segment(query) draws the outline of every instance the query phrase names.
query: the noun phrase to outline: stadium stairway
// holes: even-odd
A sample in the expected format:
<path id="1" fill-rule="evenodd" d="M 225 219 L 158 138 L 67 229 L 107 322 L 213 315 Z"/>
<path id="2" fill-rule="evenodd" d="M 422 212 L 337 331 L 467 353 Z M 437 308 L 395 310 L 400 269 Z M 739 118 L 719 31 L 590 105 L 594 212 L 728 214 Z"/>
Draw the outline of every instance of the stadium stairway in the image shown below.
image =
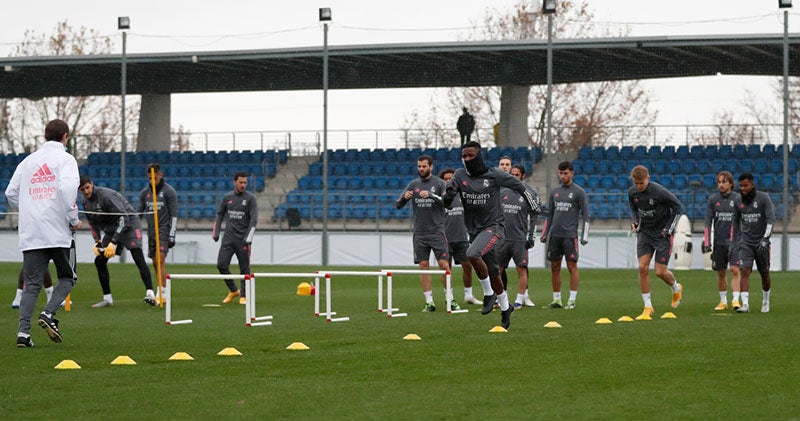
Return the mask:
<path id="1" fill-rule="evenodd" d="M 255 194 L 259 205 L 259 228 L 276 229 L 288 229 L 284 220 L 282 228 L 279 221 L 273 221 L 273 217 L 275 208 L 285 201 L 285 197 L 288 192 L 298 187 L 298 180 L 302 177 L 308 174 L 310 164 L 318 160 L 318 156 L 290 156 L 285 164 L 278 167 L 275 177 L 269 180 L 266 185 L 264 191 Z"/>

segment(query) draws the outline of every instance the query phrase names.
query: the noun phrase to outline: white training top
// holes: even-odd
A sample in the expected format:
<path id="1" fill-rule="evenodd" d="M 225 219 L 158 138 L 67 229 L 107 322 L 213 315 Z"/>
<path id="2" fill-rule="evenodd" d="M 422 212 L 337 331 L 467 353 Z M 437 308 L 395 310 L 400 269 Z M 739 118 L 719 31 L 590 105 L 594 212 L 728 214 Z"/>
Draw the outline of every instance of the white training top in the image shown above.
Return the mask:
<path id="1" fill-rule="evenodd" d="M 70 226 L 78 223 L 78 212 L 76 202 L 79 184 L 79 175 L 77 162 L 73 156 L 67 153 L 63 143 L 56 141 L 48 141 L 35 152 L 24 159 L 17 167 L 5 192 L 8 202 L 19 208 L 19 251 L 58 247 L 69 248 L 72 240 Z"/>

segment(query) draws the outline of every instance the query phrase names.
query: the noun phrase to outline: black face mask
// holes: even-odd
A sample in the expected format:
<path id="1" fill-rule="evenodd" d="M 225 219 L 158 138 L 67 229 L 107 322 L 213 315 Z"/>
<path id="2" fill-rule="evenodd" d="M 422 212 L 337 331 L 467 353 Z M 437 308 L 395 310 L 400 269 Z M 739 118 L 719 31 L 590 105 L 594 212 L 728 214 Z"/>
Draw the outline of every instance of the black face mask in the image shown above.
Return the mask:
<path id="1" fill-rule="evenodd" d="M 467 172 L 471 176 L 479 176 L 485 173 L 488 169 L 485 164 L 480 151 L 476 155 L 473 159 L 467 161 L 462 158 L 462 161 Z"/>
<path id="2" fill-rule="evenodd" d="M 741 194 L 743 203 L 748 204 L 752 203 L 756 195 L 756 189 L 754 188 L 747 194 Z"/>

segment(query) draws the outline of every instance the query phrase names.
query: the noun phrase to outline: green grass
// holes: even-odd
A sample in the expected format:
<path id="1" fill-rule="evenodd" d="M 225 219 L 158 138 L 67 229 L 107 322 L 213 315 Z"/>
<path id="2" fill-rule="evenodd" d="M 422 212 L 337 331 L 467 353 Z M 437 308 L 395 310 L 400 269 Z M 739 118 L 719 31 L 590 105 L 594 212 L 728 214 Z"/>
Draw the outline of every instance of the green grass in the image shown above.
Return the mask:
<path id="1" fill-rule="evenodd" d="M 351 321 L 331 324 L 313 315 L 313 298 L 295 295 L 298 279 L 259 280 L 258 313 L 275 315 L 274 326 L 244 327 L 244 306 L 202 307 L 207 303 L 219 303 L 226 291 L 221 281 L 175 281 L 173 319 L 193 318 L 194 324 L 165 326 L 163 311 L 142 304 L 143 288 L 133 265 L 111 265 L 115 307 L 95 310 L 89 306 L 102 296 L 93 266 L 80 266 L 81 279 L 73 292 L 73 311 L 58 313 L 65 342 L 53 344 L 39 327 L 33 326 L 34 349 L 14 348 L 18 313 L 9 308 L 19 264 L 0 264 L 2 290 L 0 364 L 0 417 L 43 419 L 109 418 L 148 419 L 246 418 L 359 419 L 573 418 L 580 419 L 795 419 L 800 417 L 798 398 L 800 327 L 800 284 L 796 273 L 773 273 L 772 313 L 758 313 L 761 295 L 757 275 L 753 283 L 752 314 L 717 314 L 712 310 L 718 300 L 714 273 L 699 271 L 677 272 L 686 292 L 676 320 L 623 323 L 615 321 L 622 315 L 636 316 L 642 309 L 635 270 L 584 270 L 576 310 L 525 309 L 514 314 L 509 333 L 488 333 L 499 321 L 499 311 L 483 317 L 475 305 L 468 314 L 421 313 L 423 298 L 415 275 L 399 275 L 395 282 L 395 304 L 410 316 L 391 320 L 376 312 L 376 280 L 362 277 L 334 277 L 334 310 Z M 534 299 L 540 307 L 550 302 L 549 272 L 536 269 L 532 273 Z M 669 289 L 654 279 L 653 297 L 657 315 L 669 310 Z M 213 266 L 172 266 L 171 273 L 215 273 Z M 82 370 L 57 370 L 53 367 L 66 358 L 77 361 Z M 128 355 L 138 363 L 134 366 L 109 365 L 118 355 Z M 313 268 L 285 267 L 254 267 L 255 271 L 309 271 Z M 236 347 L 244 356 L 224 357 L 215 355 L 225 347 Z M 167 361 L 172 354 L 183 351 L 195 357 L 193 361 Z M 310 351 L 289 351 L 284 348 L 296 340 L 310 346 Z M 441 287 L 433 290 L 440 311 L 444 306 Z M 611 325 L 595 325 L 600 316 L 615 320 Z M 418 333 L 422 341 L 402 340 L 407 333 Z M 561 323 L 561 329 L 543 328 L 549 320 Z M 456 287 L 456 298 L 463 298 L 461 287 Z"/>

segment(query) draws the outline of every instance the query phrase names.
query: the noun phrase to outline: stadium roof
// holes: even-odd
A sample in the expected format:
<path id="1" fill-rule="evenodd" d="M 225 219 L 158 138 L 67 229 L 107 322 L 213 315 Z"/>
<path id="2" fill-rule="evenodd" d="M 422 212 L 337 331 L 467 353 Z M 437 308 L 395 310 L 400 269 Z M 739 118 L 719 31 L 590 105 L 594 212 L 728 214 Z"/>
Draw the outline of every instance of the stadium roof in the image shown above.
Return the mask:
<path id="1" fill-rule="evenodd" d="M 495 41 L 333 46 L 329 48 L 329 89 L 342 89 L 524 85 L 546 84 L 547 40 L 522 40 L 518 41 Z M 589 39 L 562 39 L 553 41 L 554 83 L 681 77 L 722 74 L 729 75 L 782 75 L 782 34 L 760 35 L 653 37 Z M 144 54 L 128 54 L 128 94 L 156 94 L 210 92 L 309 90 L 322 88 L 322 47 L 284 49 Z M 120 55 L 107 55 L 0 58 L 0 98 L 27 97 L 117 95 L 120 91 Z M 800 35 L 790 35 L 790 76 L 800 76 Z"/>

